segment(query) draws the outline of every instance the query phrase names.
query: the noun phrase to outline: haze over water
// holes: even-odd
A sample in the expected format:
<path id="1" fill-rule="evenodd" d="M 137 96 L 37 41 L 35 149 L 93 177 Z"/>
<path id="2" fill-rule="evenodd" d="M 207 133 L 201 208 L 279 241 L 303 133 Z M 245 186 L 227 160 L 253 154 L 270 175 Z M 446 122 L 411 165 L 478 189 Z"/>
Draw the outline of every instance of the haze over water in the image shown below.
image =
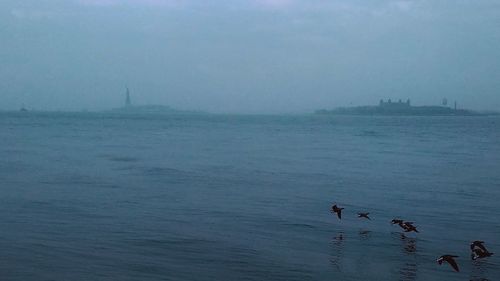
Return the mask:
<path id="1" fill-rule="evenodd" d="M 497 280 L 500 276 L 500 226 L 498 222 L 500 193 L 500 120 L 496 117 L 373 117 L 305 116 L 170 115 L 141 115 L 50 113 L 0 113 L 0 279 L 8 280 Z M 496 255 L 481 261 L 470 261 L 469 242 L 477 239 L 486 241 L 487 247 Z M 389 223 L 395 216 L 415 222 L 421 233 L 402 236 L 398 227 Z M 434 261 L 439 255 L 457 254 L 461 273 L 456 273 L 446 264 L 440 266 Z M 342 222 L 328 211 L 334 202 L 345 207 Z M 371 212 L 372 222 L 356 218 L 357 211 Z"/>
<path id="2" fill-rule="evenodd" d="M 0 5 L 0 110 L 17 110 L 23 106 L 30 110 L 104 110 L 122 105 L 126 85 L 131 89 L 134 104 L 161 104 L 180 109 L 224 113 L 305 113 L 342 106 L 376 105 L 382 99 L 411 99 L 413 105 L 439 105 L 444 97 L 461 109 L 500 111 L 500 35 L 499 30 L 500 0 L 383 0 L 373 1 L 351 0 L 100 0 L 1 0 Z"/>

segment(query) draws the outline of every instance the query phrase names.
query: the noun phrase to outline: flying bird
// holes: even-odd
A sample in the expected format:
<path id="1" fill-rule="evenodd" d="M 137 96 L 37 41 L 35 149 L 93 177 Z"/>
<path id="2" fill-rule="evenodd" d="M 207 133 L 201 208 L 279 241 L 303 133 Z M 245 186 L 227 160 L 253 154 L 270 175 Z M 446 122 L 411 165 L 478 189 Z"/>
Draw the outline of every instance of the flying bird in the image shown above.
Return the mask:
<path id="1" fill-rule="evenodd" d="M 413 222 L 409 222 L 409 221 L 406 222 L 402 220 L 398 219 L 393 219 L 391 222 L 393 225 L 396 224 L 402 228 L 405 232 L 411 232 L 413 231 L 418 233 L 419 232 L 415 226 L 414 227 Z"/>
<path id="2" fill-rule="evenodd" d="M 451 255 L 443 255 L 436 260 L 440 265 L 445 261 L 452 266 L 455 271 L 458 272 L 459 272 L 459 268 L 454 258 L 456 258 L 459 256 Z"/>
<path id="3" fill-rule="evenodd" d="M 332 211 L 333 213 L 337 213 L 338 218 L 341 219 L 341 215 L 342 211 L 344 208 L 340 208 L 336 205 L 333 205 L 332 208 L 331 212 Z"/>
<path id="4" fill-rule="evenodd" d="M 358 218 L 365 218 L 371 220 L 371 219 L 368 215 L 370 214 L 368 213 L 358 213 Z"/>

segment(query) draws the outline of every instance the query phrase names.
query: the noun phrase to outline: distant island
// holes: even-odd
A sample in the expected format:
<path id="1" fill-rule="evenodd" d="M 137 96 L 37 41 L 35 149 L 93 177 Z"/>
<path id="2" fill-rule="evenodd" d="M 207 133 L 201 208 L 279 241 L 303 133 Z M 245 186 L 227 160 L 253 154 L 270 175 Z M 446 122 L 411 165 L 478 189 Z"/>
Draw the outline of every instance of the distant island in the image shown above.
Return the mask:
<path id="1" fill-rule="evenodd" d="M 401 99 L 397 102 L 393 102 L 389 99 L 388 101 L 380 100 L 379 105 L 375 106 L 342 107 L 330 110 L 322 109 L 315 112 L 317 114 L 349 115 L 372 115 L 405 116 L 466 116 L 481 115 L 480 113 L 464 109 L 457 109 L 455 104 L 454 108 L 448 107 L 446 98 L 443 101 L 443 106 L 412 106 L 409 99 L 404 103 Z"/>

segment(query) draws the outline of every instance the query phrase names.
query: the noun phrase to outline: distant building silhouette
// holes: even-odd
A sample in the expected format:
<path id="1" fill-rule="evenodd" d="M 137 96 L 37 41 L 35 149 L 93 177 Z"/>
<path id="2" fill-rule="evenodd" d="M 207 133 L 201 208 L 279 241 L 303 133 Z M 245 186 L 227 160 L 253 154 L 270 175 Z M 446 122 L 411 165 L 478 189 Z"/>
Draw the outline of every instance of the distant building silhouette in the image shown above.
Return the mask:
<path id="1" fill-rule="evenodd" d="M 399 99 L 397 103 L 395 102 L 393 103 L 390 98 L 386 103 L 382 98 L 379 102 L 379 106 L 381 107 L 388 108 L 404 108 L 409 107 L 411 106 L 410 101 L 410 99 L 407 99 L 406 103 L 401 100 L 403 99 Z"/>

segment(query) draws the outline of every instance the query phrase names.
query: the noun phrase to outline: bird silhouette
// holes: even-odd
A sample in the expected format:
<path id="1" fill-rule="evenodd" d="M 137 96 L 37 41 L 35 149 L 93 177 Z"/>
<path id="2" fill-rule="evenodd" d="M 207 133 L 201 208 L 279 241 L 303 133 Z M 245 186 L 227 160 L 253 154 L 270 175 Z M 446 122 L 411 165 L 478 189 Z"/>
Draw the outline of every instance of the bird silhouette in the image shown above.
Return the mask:
<path id="1" fill-rule="evenodd" d="M 336 205 L 333 205 L 332 208 L 331 212 L 332 211 L 333 213 L 337 213 L 338 218 L 341 219 L 341 215 L 342 211 L 344 208 L 340 208 Z"/>
<path id="2" fill-rule="evenodd" d="M 437 259 L 437 261 L 440 265 L 445 261 L 452 266 L 453 269 L 457 272 L 459 272 L 459 268 L 454 258 L 456 258 L 459 256 L 451 255 L 443 255 Z"/>
<path id="3" fill-rule="evenodd" d="M 371 220 L 371 218 L 367 215 L 369 215 L 368 211 L 367 213 L 358 213 L 358 218 L 365 218 Z"/>

